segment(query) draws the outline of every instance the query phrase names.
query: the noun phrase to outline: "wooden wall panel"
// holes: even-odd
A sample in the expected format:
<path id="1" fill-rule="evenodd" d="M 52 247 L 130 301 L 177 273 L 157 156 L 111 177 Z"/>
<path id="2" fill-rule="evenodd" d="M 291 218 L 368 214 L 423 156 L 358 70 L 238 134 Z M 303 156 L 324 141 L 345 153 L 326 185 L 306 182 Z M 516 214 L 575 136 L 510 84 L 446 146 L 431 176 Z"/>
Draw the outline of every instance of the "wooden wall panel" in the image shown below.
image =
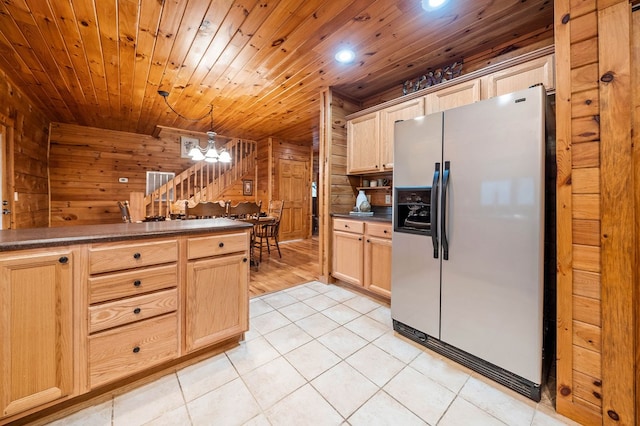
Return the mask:
<path id="1" fill-rule="evenodd" d="M 14 229 L 22 228 L 45 227 L 49 224 L 49 185 L 47 171 L 47 162 L 48 152 L 47 145 L 49 118 L 41 112 L 39 108 L 19 90 L 15 86 L 1 70 L 0 72 L 0 124 L 5 126 L 7 133 L 4 137 L 7 147 L 5 154 L 8 169 L 5 173 L 6 185 L 6 199 L 9 203 L 8 209 L 12 212 L 9 226 Z M 12 195 L 15 191 L 18 195 L 17 202 Z"/>
<path id="2" fill-rule="evenodd" d="M 51 226 L 62 226 L 82 224 L 118 223 L 121 218 L 116 201 L 128 199 L 131 192 L 146 192 L 146 171 L 173 172 L 177 174 L 192 165 L 191 159 L 180 157 L 180 136 L 198 137 L 203 147 L 207 135 L 174 129 L 163 128 L 158 138 L 152 136 L 58 123 L 52 123 L 50 134 L 50 161 L 51 203 L 52 207 Z M 239 179 L 235 185 L 224 192 L 220 198 L 235 203 L 245 200 L 254 200 L 256 196 L 246 197 L 242 195 L 242 183 Z M 118 182 L 121 177 L 128 178 L 127 184 Z M 218 146 L 225 141 L 224 137 L 218 137 Z M 255 175 L 251 174 L 246 179 L 255 179 Z"/>
<path id="3" fill-rule="evenodd" d="M 640 375 L 634 378 L 634 347 L 629 335 L 640 336 L 637 331 L 629 332 L 633 320 L 633 305 L 637 303 L 637 270 L 630 265 L 637 264 L 636 239 L 637 227 L 633 228 L 634 194 L 638 192 L 630 173 L 620 171 L 634 170 L 631 137 L 630 97 L 632 85 L 629 80 L 630 32 L 630 3 L 622 0 L 555 0 L 555 42 L 557 66 L 557 85 L 558 227 L 558 313 L 557 412 L 585 424 L 637 424 L 637 409 L 640 399 L 634 386 Z M 636 195 L 635 205 L 640 204 L 640 198 Z"/>

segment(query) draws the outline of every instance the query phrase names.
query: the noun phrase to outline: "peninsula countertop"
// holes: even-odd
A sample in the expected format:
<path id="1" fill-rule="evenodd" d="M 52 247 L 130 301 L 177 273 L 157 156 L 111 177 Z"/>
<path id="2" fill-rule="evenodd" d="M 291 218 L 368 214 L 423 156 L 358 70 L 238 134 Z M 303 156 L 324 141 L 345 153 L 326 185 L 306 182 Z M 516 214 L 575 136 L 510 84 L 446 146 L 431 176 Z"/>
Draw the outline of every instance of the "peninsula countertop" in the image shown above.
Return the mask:
<path id="1" fill-rule="evenodd" d="M 120 241 L 147 238 L 197 234 L 251 228 L 253 224 L 224 218 L 216 218 L 212 219 L 180 220 L 152 222 L 91 225 L 83 225 L 64 227 L 32 228 L 0 231 L 0 252 L 66 245 Z"/>

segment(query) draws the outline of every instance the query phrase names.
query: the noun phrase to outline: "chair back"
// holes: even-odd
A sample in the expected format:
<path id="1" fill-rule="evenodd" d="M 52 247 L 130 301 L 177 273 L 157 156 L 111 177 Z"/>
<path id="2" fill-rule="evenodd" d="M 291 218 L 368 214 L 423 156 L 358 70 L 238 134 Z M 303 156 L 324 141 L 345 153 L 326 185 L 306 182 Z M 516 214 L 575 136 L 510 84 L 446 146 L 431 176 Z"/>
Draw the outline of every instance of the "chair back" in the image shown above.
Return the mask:
<path id="1" fill-rule="evenodd" d="M 225 217 L 227 214 L 226 204 L 224 205 L 219 202 L 201 202 L 192 207 L 189 207 L 188 200 L 185 204 L 185 219 L 196 218 L 202 218 Z"/>
<path id="2" fill-rule="evenodd" d="M 229 206 L 229 216 L 243 219 L 258 218 L 260 213 L 261 207 L 261 203 L 249 202 L 241 202 L 234 206 Z"/>
<path id="3" fill-rule="evenodd" d="M 132 223 L 132 221 L 129 207 L 129 203 L 126 199 L 124 202 L 118 201 L 117 202 L 119 208 L 121 212 L 122 220 L 123 222 L 128 223 Z"/>
<path id="4" fill-rule="evenodd" d="M 271 200 L 269 203 L 268 215 L 277 219 L 274 220 L 277 222 L 281 221 L 280 220 L 282 215 L 284 204 L 284 200 Z"/>

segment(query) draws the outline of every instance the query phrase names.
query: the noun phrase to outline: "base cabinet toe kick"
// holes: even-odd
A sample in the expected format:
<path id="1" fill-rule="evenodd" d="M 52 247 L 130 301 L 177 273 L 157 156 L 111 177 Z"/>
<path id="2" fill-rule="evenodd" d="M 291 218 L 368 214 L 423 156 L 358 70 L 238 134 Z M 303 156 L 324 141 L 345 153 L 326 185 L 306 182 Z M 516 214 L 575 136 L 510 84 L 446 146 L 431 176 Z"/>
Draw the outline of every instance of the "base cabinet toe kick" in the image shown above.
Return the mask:
<path id="1" fill-rule="evenodd" d="M 64 408 L 67 414 L 86 400 L 144 380 L 146 374 L 158 375 L 222 350 L 230 344 L 237 344 L 248 329 L 250 227 L 225 222 L 222 229 L 208 228 L 198 231 L 191 228 L 186 233 L 172 232 L 170 237 L 144 235 L 139 239 L 130 237 L 124 240 L 16 250 L 3 250 L 0 231 L 0 308 L 3 318 L 0 324 L 2 348 L 0 355 L 0 425 L 56 418 L 56 412 Z"/>

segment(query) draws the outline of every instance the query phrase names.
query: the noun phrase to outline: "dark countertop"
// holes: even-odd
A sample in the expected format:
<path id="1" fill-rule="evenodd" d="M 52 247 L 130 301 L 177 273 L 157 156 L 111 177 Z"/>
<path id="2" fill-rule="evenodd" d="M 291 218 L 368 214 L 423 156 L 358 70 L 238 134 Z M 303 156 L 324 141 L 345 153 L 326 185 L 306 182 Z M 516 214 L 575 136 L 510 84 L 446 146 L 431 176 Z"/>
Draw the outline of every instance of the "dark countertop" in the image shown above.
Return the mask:
<path id="1" fill-rule="evenodd" d="M 371 216 L 365 216 L 351 215 L 347 213 L 332 213 L 331 216 L 335 218 L 340 218 L 358 220 L 366 221 L 389 222 L 389 224 L 392 220 L 392 216 L 389 214 L 383 214 L 375 213 Z"/>
<path id="2" fill-rule="evenodd" d="M 42 228 L 34 228 L 0 231 L 0 252 L 67 245 L 103 242 L 123 241 L 143 238 L 164 237 L 225 231 L 236 229 L 244 229 L 252 227 L 250 223 L 223 218 L 213 219 L 181 220 L 135 223 L 125 223 Z"/>

